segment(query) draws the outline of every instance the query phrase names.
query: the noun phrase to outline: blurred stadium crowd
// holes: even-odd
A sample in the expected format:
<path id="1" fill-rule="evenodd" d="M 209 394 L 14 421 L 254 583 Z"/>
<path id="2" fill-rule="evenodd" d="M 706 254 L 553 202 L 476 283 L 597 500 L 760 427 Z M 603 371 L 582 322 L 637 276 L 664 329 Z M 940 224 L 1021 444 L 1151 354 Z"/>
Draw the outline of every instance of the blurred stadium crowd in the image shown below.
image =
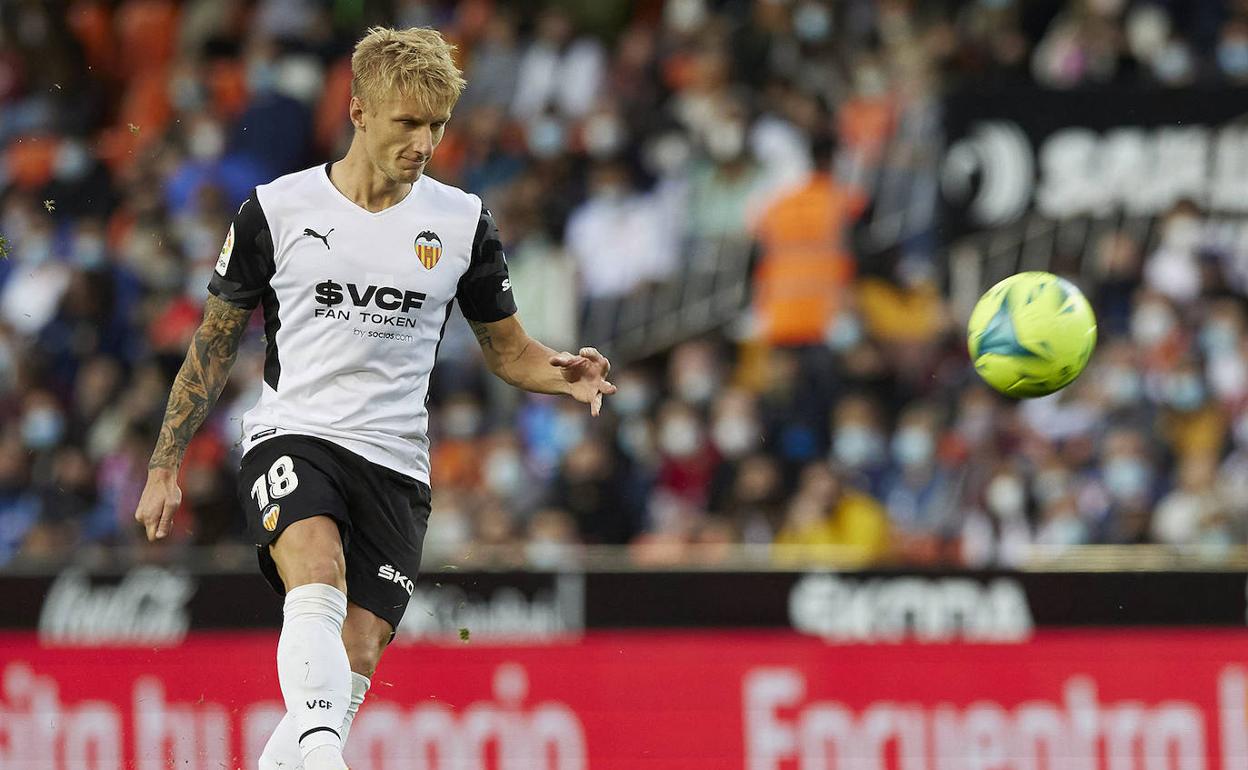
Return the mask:
<path id="1" fill-rule="evenodd" d="M 241 540 L 235 491 L 239 416 L 255 402 L 263 360 L 259 313 L 221 403 L 186 453 L 183 500 L 172 543 L 144 546 L 132 519 L 170 384 L 198 320 L 209 274 L 235 207 L 255 185 L 346 151 L 350 48 L 368 24 L 435 25 L 458 44 L 470 85 L 432 167 L 433 176 L 480 194 L 499 219 L 525 328 L 557 349 L 599 343 L 581 328 L 588 308 L 625 305 L 641 288 L 665 281 L 695 243 L 712 240 L 754 250 L 751 307 L 738 324 L 616 368 L 620 392 L 596 422 L 578 404 L 511 392 L 485 375 L 475 343 L 461 322 L 449 328 L 434 381 L 434 511 L 428 547 L 469 557 L 476 550 L 547 565 L 562 563 L 573 544 L 629 544 L 640 563 L 715 561 L 730 543 L 771 544 L 776 562 L 1021 564 L 1035 544 L 1056 548 L 1083 543 L 1243 544 L 1248 517 L 1248 353 L 1243 294 L 1248 255 L 1226 251 L 1194 208 L 1180 205 L 1162 221 L 1156 244 L 1113 233 L 1100 242 L 1082 284 L 1100 314 L 1101 344 L 1088 374 L 1060 396 L 1016 405 L 983 388 L 967 363 L 958 319 L 941 290 L 945 267 L 936 219 L 881 247 L 862 248 L 857 225 L 878 205 L 881 177 L 903 178 L 910 196 L 934 209 L 940 89 L 952 81 L 1014 79 L 1055 88 L 1130 83 L 1160 88 L 1248 80 L 1248 2 L 1106 0 L 931 2 L 916 0 L 598 0 L 580 3 L 323 0 L 135 0 L 13 1 L 0 4 L 0 235 L 8 255 L 0 269 L 0 565 L 17 557 L 59 559 L 96 544 L 127 544 L 157 554 Z"/>

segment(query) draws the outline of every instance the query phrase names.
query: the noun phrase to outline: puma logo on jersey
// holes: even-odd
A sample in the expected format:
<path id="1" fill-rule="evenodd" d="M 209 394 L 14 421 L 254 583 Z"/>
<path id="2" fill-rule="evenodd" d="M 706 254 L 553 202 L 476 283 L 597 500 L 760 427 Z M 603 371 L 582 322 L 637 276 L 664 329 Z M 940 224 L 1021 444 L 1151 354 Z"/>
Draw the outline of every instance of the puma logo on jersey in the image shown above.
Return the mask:
<path id="1" fill-rule="evenodd" d="M 390 564 L 380 566 L 377 576 L 402 586 L 410 596 L 414 591 L 414 583 Z"/>
<path id="2" fill-rule="evenodd" d="M 330 248 L 328 241 L 328 236 L 333 232 L 335 228 L 331 228 L 325 235 L 321 235 L 310 228 L 305 228 L 302 235 L 314 237 L 323 241 L 327 250 Z"/>

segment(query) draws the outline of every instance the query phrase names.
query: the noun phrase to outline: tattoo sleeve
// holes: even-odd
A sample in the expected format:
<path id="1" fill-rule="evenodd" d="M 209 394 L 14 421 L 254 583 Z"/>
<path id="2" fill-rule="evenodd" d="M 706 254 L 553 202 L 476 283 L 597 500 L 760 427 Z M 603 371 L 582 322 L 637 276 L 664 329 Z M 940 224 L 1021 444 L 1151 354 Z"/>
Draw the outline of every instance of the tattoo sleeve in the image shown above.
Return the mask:
<path id="1" fill-rule="evenodd" d="M 239 343 L 252 311 L 237 307 L 215 296 L 209 296 L 205 305 L 204 318 L 193 338 L 185 359 L 173 384 L 156 446 L 149 464 L 149 469 L 158 468 L 176 469 L 181 463 L 186 447 L 221 394 L 237 355 Z"/>

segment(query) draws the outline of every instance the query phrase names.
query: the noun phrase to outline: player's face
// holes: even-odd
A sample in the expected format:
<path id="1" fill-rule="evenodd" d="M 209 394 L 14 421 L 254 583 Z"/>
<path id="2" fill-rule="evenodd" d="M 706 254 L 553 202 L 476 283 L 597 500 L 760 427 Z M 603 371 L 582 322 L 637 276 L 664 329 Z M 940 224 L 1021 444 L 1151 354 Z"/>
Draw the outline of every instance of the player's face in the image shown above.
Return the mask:
<path id="1" fill-rule="evenodd" d="M 419 178 L 441 140 L 450 115 L 450 107 L 432 108 L 422 100 L 410 97 L 394 96 L 365 110 L 362 116 L 365 144 L 369 156 L 377 170 L 392 182 L 411 184 Z"/>

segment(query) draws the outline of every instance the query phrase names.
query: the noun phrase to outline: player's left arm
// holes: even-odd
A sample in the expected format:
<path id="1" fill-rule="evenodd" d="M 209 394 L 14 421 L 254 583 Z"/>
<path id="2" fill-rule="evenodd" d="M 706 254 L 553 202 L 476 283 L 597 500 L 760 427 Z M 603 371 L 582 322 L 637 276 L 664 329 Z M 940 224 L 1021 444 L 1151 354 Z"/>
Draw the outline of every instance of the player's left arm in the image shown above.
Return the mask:
<path id="1" fill-rule="evenodd" d="M 569 395 L 590 406 L 592 414 L 599 414 L 603 396 L 614 393 L 617 388 L 606 379 L 610 368 L 609 360 L 593 348 L 582 348 L 577 354 L 556 351 L 529 337 L 519 322 L 506 262 L 497 227 L 490 212 L 483 207 L 473 243 L 469 268 L 460 280 L 456 296 L 463 312 L 481 345 L 487 366 L 492 373 L 514 386 L 532 392 Z"/>
<path id="2" fill-rule="evenodd" d="M 613 394 L 617 388 L 606 379 L 610 369 L 610 361 L 593 347 L 584 347 L 576 354 L 556 351 L 527 335 L 515 314 L 494 322 L 468 321 L 482 348 L 486 363 L 491 372 L 513 386 L 532 392 L 569 395 L 583 403 L 589 404 L 593 415 L 599 415 L 603 396 Z"/>

